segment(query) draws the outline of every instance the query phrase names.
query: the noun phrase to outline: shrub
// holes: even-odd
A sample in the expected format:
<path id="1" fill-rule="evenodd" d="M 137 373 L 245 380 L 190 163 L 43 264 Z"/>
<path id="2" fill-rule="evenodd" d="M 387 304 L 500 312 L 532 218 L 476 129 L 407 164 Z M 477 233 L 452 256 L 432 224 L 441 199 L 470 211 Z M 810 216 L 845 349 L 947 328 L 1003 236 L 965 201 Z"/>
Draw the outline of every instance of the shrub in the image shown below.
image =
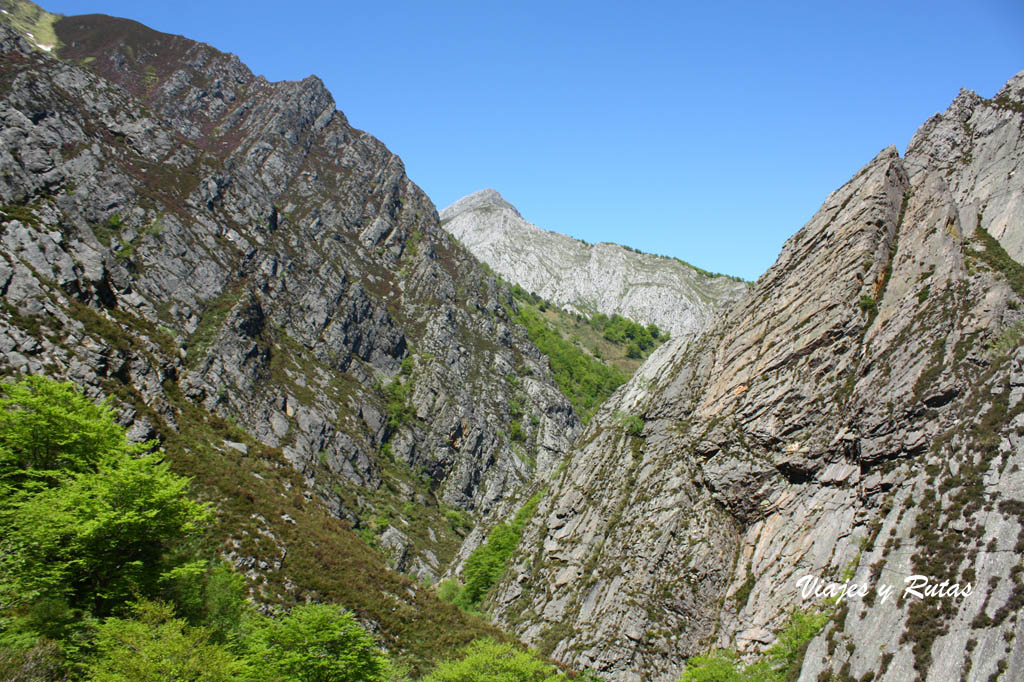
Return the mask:
<path id="1" fill-rule="evenodd" d="M 542 660 L 533 652 L 525 651 L 510 643 L 499 643 L 488 638 L 472 642 L 464 651 L 463 656 L 460 660 L 444 662 L 424 678 L 422 682 L 491 682 L 497 680 L 504 682 L 560 682 L 565 679 L 555 666 Z"/>
<path id="2" fill-rule="evenodd" d="M 224 646 L 210 641 L 210 632 L 204 628 L 189 627 L 185 621 L 174 617 L 173 610 L 169 605 L 156 602 L 142 601 L 134 604 L 131 619 L 109 618 L 97 629 L 95 656 L 89 665 L 86 679 L 90 682 L 163 682 L 167 680 L 186 680 L 190 682 L 219 682 L 229 679 L 239 679 L 246 666 Z"/>
<path id="3" fill-rule="evenodd" d="M 252 638 L 252 647 L 247 657 L 252 670 L 252 679 L 261 681 L 294 680 L 306 682 L 382 682 L 389 678 L 390 664 L 373 637 L 356 620 L 353 614 L 336 606 L 324 604 L 309 604 L 294 607 L 283 619 L 258 619 Z"/>
<path id="4" fill-rule="evenodd" d="M 645 421 L 641 417 L 634 415 L 622 415 L 620 414 L 618 419 L 619 423 L 625 432 L 632 436 L 638 436 L 642 435 Z"/>
<path id="5" fill-rule="evenodd" d="M 680 682 L 784 682 L 797 679 L 809 643 L 830 618 L 829 613 L 812 613 L 794 610 L 776 641 L 759 660 L 743 665 L 734 652 L 719 650 L 703 656 L 697 656 L 687 660 L 685 670 Z"/>

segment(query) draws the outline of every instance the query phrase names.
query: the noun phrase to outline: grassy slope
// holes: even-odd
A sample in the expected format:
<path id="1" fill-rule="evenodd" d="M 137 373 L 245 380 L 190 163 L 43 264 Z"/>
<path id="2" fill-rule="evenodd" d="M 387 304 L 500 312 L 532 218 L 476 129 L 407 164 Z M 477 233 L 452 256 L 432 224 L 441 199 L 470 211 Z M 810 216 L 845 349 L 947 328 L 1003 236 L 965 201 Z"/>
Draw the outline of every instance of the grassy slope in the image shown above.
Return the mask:
<path id="1" fill-rule="evenodd" d="M 0 7 L 5 13 L 0 15 L 0 19 L 4 20 L 21 33 L 31 42 L 37 45 L 57 46 L 59 41 L 54 29 L 54 24 L 60 17 L 44 10 L 33 3 L 23 0 L 0 0 Z"/>
<path id="2" fill-rule="evenodd" d="M 109 378 L 104 389 L 150 418 L 162 438 L 167 457 L 176 472 L 192 477 L 196 494 L 217 508 L 216 521 L 208 536 L 206 551 L 231 555 L 249 575 L 253 596 L 262 603 L 287 605 L 308 600 L 337 602 L 354 611 L 360 618 L 376 624 L 373 628 L 393 656 L 420 673 L 482 635 L 503 638 L 499 630 L 443 601 L 413 579 L 390 570 L 382 556 L 371 549 L 347 523 L 332 516 L 319 499 L 309 493 L 302 476 L 285 459 L 280 450 L 260 444 L 244 430 L 186 400 L 171 381 L 164 384 L 166 398 L 175 411 L 178 428 L 174 429 L 130 386 Z M 167 342 L 149 322 L 123 314 L 116 326 L 83 305 L 75 311 L 90 334 L 119 349 L 143 356 L 149 355 L 143 339 Z M 247 454 L 223 445 L 225 440 L 243 443 L 249 448 Z"/>
<path id="3" fill-rule="evenodd" d="M 657 346 L 664 342 L 665 336 L 658 340 L 637 359 L 627 356 L 629 343 L 610 341 L 587 319 L 563 312 L 555 306 L 514 286 L 513 291 L 519 312 L 510 316 L 524 326 L 532 342 L 548 357 L 557 385 L 570 400 L 583 421 L 587 422 L 602 402 L 629 378 Z"/>

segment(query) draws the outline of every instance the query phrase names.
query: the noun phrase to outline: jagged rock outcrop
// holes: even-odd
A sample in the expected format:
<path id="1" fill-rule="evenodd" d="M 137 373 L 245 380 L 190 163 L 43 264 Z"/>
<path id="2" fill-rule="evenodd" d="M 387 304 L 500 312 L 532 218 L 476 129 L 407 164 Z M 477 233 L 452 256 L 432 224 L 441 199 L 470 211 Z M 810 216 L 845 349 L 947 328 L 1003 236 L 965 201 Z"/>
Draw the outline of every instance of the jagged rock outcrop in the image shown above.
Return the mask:
<path id="1" fill-rule="evenodd" d="M 803 576 L 895 588 L 898 596 L 909 574 L 975 587 L 968 597 L 855 598 L 840 608 L 808 648 L 800 679 L 986 680 L 999 671 L 1009 680 L 1024 676 L 1022 548 L 1024 544 L 1024 267 L 1007 257 L 994 235 L 1011 251 L 1023 236 L 1024 224 L 1015 216 L 1024 192 L 1024 178 L 1015 172 L 1024 126 L 1023 72 L 990 101 L 966 92 L 917 134 L 903 159 L 887 148 L 830 197 L 806 226 L 787 242 L 777 262 L 719 324 L 691 344 L 677 339 L 658 350 L 592 420 L 528 528 L 515 563 L 493 600 L 499 622 L 564 662 L 597 670 L 611 680 L 675 680 L 689 656 L 722 646 L 750 653 L 768 645 L 792 608 L 829 608 L 822 599 L 804 600 L 797 582 Z M 623 416 L 643 418 L 639 435 Z M 950 142 L 949 129 L 969 137 Z"/>
<path id="2" fill-rule="evenodd" d="M 485 189 L 463 198 L 441 211 L 442 225 L 457 238 L 478 258 L 489 265 L 503 278 L 545 298 L 577 312 L 618 314 L 646 325 L 653 323 L 677 336 L 696 336 L 719 318 L 724 310 L 747 290 L 748 284 L 726 276 L 713 276 L 675 259 L 643 253 L 612 243 L 589 244 L 559 233 L 546 231 L 525 221 L 516 209 L 492 189 Z"/>
<path id="3" fill-rule="evenodd" d="M 394 566 L 429 579 L 439 575 L 466 531 L 445 517 L 447 507 L 481 514 L 555 467 L 580 424 L 567 399 L 555 387 L 546 360 L 505 313 L 511 295 L 441 228 L 433 204 L 406 176 L 401 160 L 369 134 L 351 128 L 318 78 L 274 84 L 254 75 L 235 57 L 179 36 L 158 33 L 132 21 L 91 14 L 55 22 L 59 59 L 34 49 L 0 22 L 0 292 L 0 371 L 70 377 L 96 394 L 115 396 L 134 435 L 185 440 L 200 421 L 223 429 L 224 442 L 188 442 L 178 459 L 276 453 L 303 475 L 300 499 L 317 500 L 391 554 Z M 243 549 L 228 552 L 240 566 L 268 563 Z M 520 420 L 525 440 L 514 444 L 506 433 L 513 419 Z M 291 522 L 260 511 L 252 514 L 286 529 Z M 303 546 L 280 550 L 295 553 L 322 551 Z M 261 527 L 255 534 L 277 537 L 280 531 Z M 291 584 L 298 595 L 309 586 Z"/>

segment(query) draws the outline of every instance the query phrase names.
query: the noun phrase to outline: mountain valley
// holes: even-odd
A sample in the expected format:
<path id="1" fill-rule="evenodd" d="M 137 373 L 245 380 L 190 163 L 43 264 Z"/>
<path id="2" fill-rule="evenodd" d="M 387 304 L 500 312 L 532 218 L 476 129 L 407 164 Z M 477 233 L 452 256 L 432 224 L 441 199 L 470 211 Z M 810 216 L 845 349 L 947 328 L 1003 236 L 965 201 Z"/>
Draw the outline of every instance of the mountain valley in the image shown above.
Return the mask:
<path id="1" fill-rule="evenodd" d="M 1 0 L 0 26 L 0 373 L 9 387 L 30 376 L 69 381 L 91 401 L 106 399 L 129 442 L 156 442 L 170 470 L 210 513 L 187 551 L 236 575 L 254 622 L 290 623 L 312 605 L 337 604 L 397 666 L 371 679 L 444 680 L 443 662 L 474 654 L 511 661 L 528 646 L 535 675 L 501 679 L 667 682 L 678 680 L 1013 680 L 1024 674 L 1024 281 L 1024 71 L 988 100 L 966 90 L 920 128 L 902 155 L 893 146 L 878 153 L 787 241 L 775 264 L 753 284 L 615 244 L 590 244 L 535 227 L 493 189 L 473 193 L 439 212 L 384 143 L 351 126 L 319 78 L 273 83 L 211 46 L 106 15 L 56 16 L 22 0 Z M 13 511 L 0 512 L 0 671 L 9 679 L 100 679 L 93 646 L 128 607 L 74 611 L 79 640 L 26 626 L 52 603 L 3 577 L 20 571 Z M 800 589 L 811 578 L 839 585 L 894 586 L 893 598 L 805 598 Z M 919 598 L 902 593 L 909 575 L 974 588 L 967 594 Z M 25 670 L 55 640 L 68 667 L 33 677 Z M 20 506 L 38 488 L 7 488 L 28 474 L 0 470 L 0 487 Z M 17 449 L 0 417 L 0 466 Z M 186 617 L 164 584 L 153 598 Z M 7 417 L 28 411 L 0 396 Z"/>

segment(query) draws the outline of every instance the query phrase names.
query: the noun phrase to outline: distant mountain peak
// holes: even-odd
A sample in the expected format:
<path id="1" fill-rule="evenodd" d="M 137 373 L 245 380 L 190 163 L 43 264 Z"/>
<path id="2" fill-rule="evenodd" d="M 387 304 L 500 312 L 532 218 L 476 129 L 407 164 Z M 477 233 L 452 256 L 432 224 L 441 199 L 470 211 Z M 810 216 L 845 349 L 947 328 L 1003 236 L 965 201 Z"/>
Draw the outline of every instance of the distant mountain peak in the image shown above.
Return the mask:
<path id="1" fill-rule="evenodd" d="M 442 221 L 448 220 L 458 214 L 480 209 L 506 209 L 521 217 L 517 209 L 503 198 L 497 190 L 490 188 L 486 188 L 470 194 L 460 199 L 441 211 L 440 216 Z"/>
<path id="2" fill-rule="evenodd" d="M 442 225 L 477 257 L 505 279 L 550 301 L 578 312 L 618 314 L 644 324 L 653 323 L 675 335 L 689 336 L 700 333 L 748 289 L 746 284 L 727 277 L 715 276 L 676 259 L 648 254 L 609 242 L 593 245 L 564 234 L 545 230 L 528 222 L 495 189 L 484 189 L 458 200 L 440 213 Z"/>

